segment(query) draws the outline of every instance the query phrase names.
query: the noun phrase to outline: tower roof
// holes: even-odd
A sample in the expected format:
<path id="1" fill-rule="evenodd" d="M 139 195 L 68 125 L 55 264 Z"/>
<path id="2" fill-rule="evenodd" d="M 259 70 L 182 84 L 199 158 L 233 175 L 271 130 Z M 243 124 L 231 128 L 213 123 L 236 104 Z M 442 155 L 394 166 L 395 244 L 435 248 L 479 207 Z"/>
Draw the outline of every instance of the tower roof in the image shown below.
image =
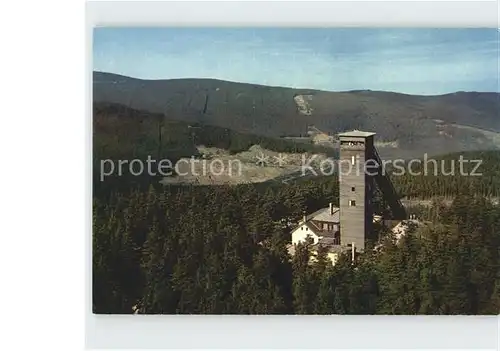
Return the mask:
<path id="1" fill-rule="evenodd" d="M 338 134 L 339 137 L 369 137 L 374 135 L 377 133 L 371 132 L 367 132 L 356 130 L 352 130 L 352 131 L 341 133 Z"/>

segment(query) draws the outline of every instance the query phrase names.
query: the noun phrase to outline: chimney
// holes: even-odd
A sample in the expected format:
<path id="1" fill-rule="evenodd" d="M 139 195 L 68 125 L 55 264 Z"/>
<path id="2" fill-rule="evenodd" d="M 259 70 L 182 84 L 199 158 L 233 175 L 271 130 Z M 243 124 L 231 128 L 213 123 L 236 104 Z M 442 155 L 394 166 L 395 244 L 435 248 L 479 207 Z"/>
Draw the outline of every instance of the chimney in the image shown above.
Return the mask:
<path id="1" fill-rule="evenodd" d="M 307 221 L 307 217 L 305 211 L 303 213 L 303 223 L 306 223 Z"/>
<path id="2" fill-rule="evenodd" d="M 334 214 L 333 213 L 333 203 L 330 202 L 329 205 L 330 215 Z"/>
<path id="3" fill-rule="evenodd" d="M 354 262 L 355 258 L 355 244 L 356 243 L 352 242 L 351 250 L 352 258 L 351 256 L 352 262 Z"/>

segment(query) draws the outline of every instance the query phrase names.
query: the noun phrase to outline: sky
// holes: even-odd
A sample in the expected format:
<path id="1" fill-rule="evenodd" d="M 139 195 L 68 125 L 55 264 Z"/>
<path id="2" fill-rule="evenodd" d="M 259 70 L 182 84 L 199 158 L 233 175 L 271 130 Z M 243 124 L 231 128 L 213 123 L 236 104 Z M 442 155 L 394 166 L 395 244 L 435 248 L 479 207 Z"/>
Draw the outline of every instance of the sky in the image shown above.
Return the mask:
<path id="1" fill-rule="evenodd" d="M 499 92 L 500 32 L 496 29 L 419 29 L 307 28 L 150 28 L 103 27 L 95 29 L 93 43 L 93 70 L 120 74 L 143 79 L 212 78 L 239 82 L 298 88 L 307 88 L 334 91 L 363 90 L 384 90 L 410 94 L 435 95 L 461 91 L 490 91 Z"/>

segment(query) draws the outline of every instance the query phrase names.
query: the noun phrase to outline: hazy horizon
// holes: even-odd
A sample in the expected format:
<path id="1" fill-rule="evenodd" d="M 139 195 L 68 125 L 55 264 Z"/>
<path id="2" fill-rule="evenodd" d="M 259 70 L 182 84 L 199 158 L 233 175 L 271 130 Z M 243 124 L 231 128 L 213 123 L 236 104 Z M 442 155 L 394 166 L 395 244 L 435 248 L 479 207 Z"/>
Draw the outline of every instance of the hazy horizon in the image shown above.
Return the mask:
<path id="1" fill-rule="evenodd" d="M 320 91 L 327 92 L 335 92 L 339 93 L 346 92 L 346 93 L 350 92 L 369 91 L 374 92 L 389 93 L 393 93 L 406 95 L 425 96 L 437 96 L 454 94 L 459 93 L 485 93 L 500 94 L 500 91 L 479 91 L 475 90 L 463 91 L 453 91 L 444 93 L 432 94 L 416 94 L 386 90 L 361 89 L 343 90 L 336 90 L 316 89 L 308 87 L 289 87 L 281 85 L 265 85 L 256 83 L 252 83 L 229 80 L 216 78 L 192 77 L 176 78 L 159 78 L 149 79 L 141 78 L 125 75 L 118 73 L 95 70 L 94 69 L 94 73 L 108 74 L 126 77 L 127 78 L 136 79 L 146 81 L 155 81 L 178 80 L 212 80 L 223 81 L 231 83 L 240 84 L 244 84 L 259 85 L 276 88 L 286 88 L 299 89 Z M 95 81 L 92 83 L 100 83 Z"/>
<path id="2" fill-rule="evenodd" d="M 234 82 L 284 87 L 337 91 L 370 90 L 419 95 L 439 95 L 460 92 L 499 92 L 499 32 L 495 29 L 406 29 L 250 28 L 118 28 L 98 28 L 94 30 L 93 70 L 141 79 L 155 80 L 162 79 L 216 79 Z"/>

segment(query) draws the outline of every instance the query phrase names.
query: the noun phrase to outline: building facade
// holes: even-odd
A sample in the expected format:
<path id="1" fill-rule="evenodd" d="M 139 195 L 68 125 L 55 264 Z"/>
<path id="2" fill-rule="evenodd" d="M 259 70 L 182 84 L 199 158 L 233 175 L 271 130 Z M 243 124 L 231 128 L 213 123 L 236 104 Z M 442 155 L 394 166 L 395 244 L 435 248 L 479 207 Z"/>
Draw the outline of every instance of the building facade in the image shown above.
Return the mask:
<path id="1" fill-rule="evenodd" d="M 340 245 L 340 217 L 339 208 L 335 207 L 330 202 L 329 207 L 321 209 L 309 215 L 305 215 L 298 225 L 298 226 L 293 229 L 291 234 L 292 238 L 292 244 L 297 244 L 301 242 L 305 242 L 308 236 L 312 238 L 314 244 L 318 244 L 321 239 L 326 238 L 330 238 L 333 243 Z"/>
<path id="2" fill-rule="evenodd" d="M 374 161 L 374 133 L 354 130 L 354 131 L 339 134 L 340 147 L 339 162 L 339 195 L 340 217 L 342 225 L 341 245 L 349 246 L 356 245 L 354 246 L 362 252 L 365 248 L 366 239 L 372 231 L 373 216 L 372 205 L 372 201 L 374 189 L 374 175 L 377 170 Z"/>

